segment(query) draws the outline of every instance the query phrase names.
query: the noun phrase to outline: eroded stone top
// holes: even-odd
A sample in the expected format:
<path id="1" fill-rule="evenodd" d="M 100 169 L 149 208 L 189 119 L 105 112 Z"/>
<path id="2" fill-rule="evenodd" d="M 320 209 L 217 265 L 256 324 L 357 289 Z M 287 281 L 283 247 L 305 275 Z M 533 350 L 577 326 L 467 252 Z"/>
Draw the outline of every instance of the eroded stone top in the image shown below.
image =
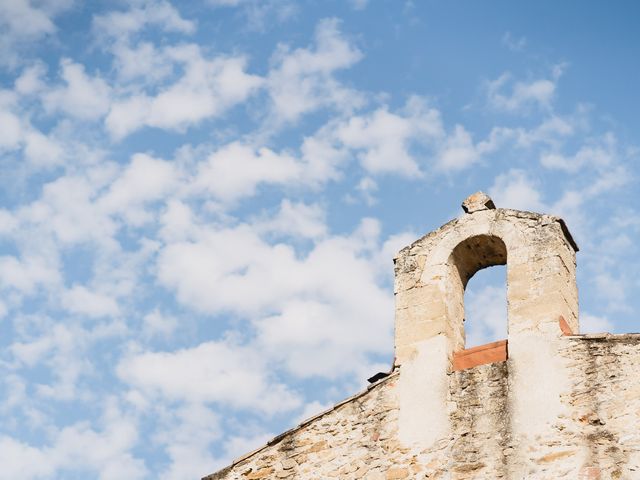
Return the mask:
<path id="1" fill-rule="evenodd" d="M 477 211 L 492 209 L 496 208 L 492 200 L 488 195 L 481 191 L 477 191 L 479 192 L 474 193 L 465 199 L 462 204 L 462 207 L 465 213 L 473 213 Z"/>

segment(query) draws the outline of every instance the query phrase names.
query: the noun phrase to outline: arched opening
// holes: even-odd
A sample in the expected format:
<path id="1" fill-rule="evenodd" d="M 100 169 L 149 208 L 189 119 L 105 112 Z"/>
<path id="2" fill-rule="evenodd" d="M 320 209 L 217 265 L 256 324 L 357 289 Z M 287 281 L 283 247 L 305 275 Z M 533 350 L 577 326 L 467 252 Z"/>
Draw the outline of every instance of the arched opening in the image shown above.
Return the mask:
<path id="1" fill-rule="evenodd" d="M 479 270 L 468 283 L 464 295 L 464 312 L 465 348 L 467 349 L 507 338 L 507 305 L 506 282 L 506 265 L 498 265 Z"/>
<path id="2" fill-rule="evenodd" d="M 490 235 L 477 235 L 464 240 L 455 247 L 448 260 L 452 280 L 448 300 L 450 318 L 453 322 L 457 331 L 457 340 L 454 350 L 453 369 L 457 370 L 477 365 L 506 359 L 507 313 L 506 288 L 506 275 L 507 251 L 504 242 L 498 237 Z M 470 286 L 469 281 L 477 274 L 476 280 Z"/>

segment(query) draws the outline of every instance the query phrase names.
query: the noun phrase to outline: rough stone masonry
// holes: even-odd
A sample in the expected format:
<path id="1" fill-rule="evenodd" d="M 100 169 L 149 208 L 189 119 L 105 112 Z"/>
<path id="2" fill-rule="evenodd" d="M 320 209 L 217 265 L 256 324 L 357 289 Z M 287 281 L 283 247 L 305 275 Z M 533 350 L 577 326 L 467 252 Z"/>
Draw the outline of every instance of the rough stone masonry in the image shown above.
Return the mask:
<path id="1" fill-rule="evenodd" d="M 506 209 L 496 209 L 490 198 L 479 191 L 463 202 L 464 216 L 453 220 L 401 250 L 395 259 L 395 359 L 392 372 L 364 391 L 307 420 L 206 479 L 375 479 L 575 479 L 579 480 L 640 479 L 640 334 L 579 335 L 578 300 L 575 276 L 577 246 L 562 219 L 553 216 Z M 464 348 L 464 290 L 469 279 L 480 269 L 507 264 L 508 337 L 506 341 L 468 350 Z"/>

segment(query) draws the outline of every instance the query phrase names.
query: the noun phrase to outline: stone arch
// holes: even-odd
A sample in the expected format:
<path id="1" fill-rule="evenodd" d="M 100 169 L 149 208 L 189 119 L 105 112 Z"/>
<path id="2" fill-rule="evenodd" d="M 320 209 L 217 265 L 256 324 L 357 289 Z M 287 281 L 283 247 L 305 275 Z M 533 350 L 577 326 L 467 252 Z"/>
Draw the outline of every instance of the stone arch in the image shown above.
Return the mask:
<path id="1" fill-rule="evenodd" d="M 442 338 L 446 355 L 451 359 L 454 352 L 464 348 L 464 333 L 462 319 L 464 315 L 464 287 L 469 278 L 480 269 L 497 264 L 507 264 L 507 291 L 509 340 L 524 332 L 551 336 L 559 334 L 558 317 L 564 317 L 572 331 L 578 332 L 577 317 L 578 313 L 577 290 L 575 282 L 575 253 L 578 249 L 560 218 L 547 215 L 495 208 L 490 200 L 477 208 L 468 208 L 465 215 L 448 223 L 402 250 L 396 258 L 396 363 L 401 364 L 416 357 L 424 342 L 437 337 Z"/>
<path id="2" fill-rule="evenodd" d="M 462 344 L 454 347 L 456 351 L 466 347 L 465 322 L 466 316 L 465 293 L 468 282 L 477 272 L 483 269 L 499 265 L 508 265 L 508 256 L 507 247 L 499 236 L 482 234 L 469 237 L 463 240 L 454 247 L 447 261 L 450 283 L 447 293 L 448 297 L 447 304 L 452 309 L 449 315 L 454 328 L 460 330 L 455 337 L 461 339 Z"/>

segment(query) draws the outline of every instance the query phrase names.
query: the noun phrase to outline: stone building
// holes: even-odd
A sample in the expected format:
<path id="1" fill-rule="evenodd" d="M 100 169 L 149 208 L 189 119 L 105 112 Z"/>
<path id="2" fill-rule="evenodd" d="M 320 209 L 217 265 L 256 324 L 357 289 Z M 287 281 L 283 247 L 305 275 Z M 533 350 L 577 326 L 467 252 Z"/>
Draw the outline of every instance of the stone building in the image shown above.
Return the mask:
<path id="1" fill-rule="evenodd" d="M 395 259 L 395 359 L 391 373 L 375 375 L 368 389 L 305 421 L 205 479 L 404 479 L 640 479 L 640 334 L 579 335 L 578 299 L 575 276 L 577 246 L 560 217 L 496 208 L 490 198 L 479 192 L 463 202 L 464 214 L 402 249 Z M 464 319 L 464 292 L 467 282 L 481 268 L 507 264 L 508 339 L 465 350 Z"/>

